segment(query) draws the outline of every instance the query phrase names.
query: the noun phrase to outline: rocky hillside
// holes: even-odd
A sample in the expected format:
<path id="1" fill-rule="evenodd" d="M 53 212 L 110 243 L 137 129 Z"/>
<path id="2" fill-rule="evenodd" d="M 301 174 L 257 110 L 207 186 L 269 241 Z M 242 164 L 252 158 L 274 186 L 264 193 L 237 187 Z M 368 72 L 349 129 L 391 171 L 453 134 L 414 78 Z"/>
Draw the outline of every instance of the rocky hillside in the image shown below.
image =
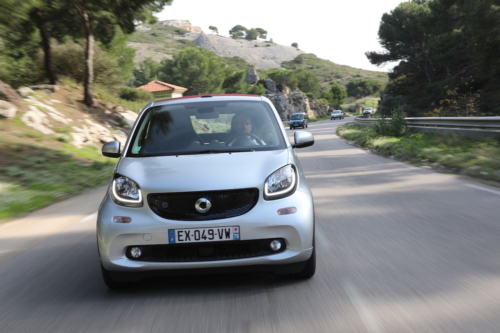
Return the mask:
<path id="1" fill-rule="evenodd" d="M 197 45 L 205 48 L 223 57 L 241 57 L 258 69 L 266 69 L 281 68 L 281 64 L 285 61 L 291 61 L 304 52 L 299 50 L 294 47 L 280 45 L 264 41 L 250 41 L 242 39 L 236 40 L 231 38 L 215 35 L 199 34 L 193 42 Z"/>
<path id="2" fill-rule="evenodd" d="M 176 21 L 162 21 L 152 25 L 148 24 L 144 24 L 138 27 L 137 31 L 130 37 L 130 41 L 128 45 L 136 49 L 136 57 L 135 61 L 139 62 L 147 57 L 151 57 L 158 61 L 164 58 L 170 58 L 172 53 L 185 47 L 195 45 L 203 47 L 223 57 L 241 57 L 258 69 L 262 69 L 281 68 L 281 64 L 285 61 L 291 61 L 304 52 L 293 47 L 280 45 L 267 41 L 258 40 L 254 41 L 248 41 L 243 39 L 237 40 L 231 38 L 200 32 L 190 32 L 196 31 L 200 28 L 192 26 L 188 21 Z"/>
<path id="3" fill-rule="evenodd" d="M 67 143 L 78 150 L 90 145 L 94 149 L 100 149 L 103 143 L 115 140 L 125 143 L 128 132 L 137 117 L 137 113 L 111 103 L 95 100 L 97 106 L 89 108 L 82 103 L 82 88 L 70 85 L 42 85 L 19 88 L 16 93 L 10 86 L 4 85 L 0 93 L 2 98 L 2 91 L 8 87 L 10 91 L 10 97 L 3 96 L 0 106 L 0 146 L 4 145 L 8 146 L 9 142 L 13 142 L 30 144 L 34 141 L 45 147 L 60 149 Z M 3 161 L 9 164 L 7 160 Z"/>
<path id="4" fill-rule="evenodd" d="M 203 33 L 200 28 L 192 25 L 189 21 L 181 20 L 160 21 L 154 25 L 146 24 L 138 26 L 136 32 L 130 36 L 128 45 L 136 50 L 136 64 L 149 56 L 158 62 L 164 58 L 170 58 L 173 53 L 190 46 L 200 46 L 212 51 L 218 55 L 225 58 L 240 57 L 257 69 L 267 70 L 276 68 L 293 69 L 299 67 L 311 72 L 319 78 L 322 85 L 326 85 L 336 82 L 345 86 L 352 78 L 370 78 L 386 84 L 388 80 L 387 73 L 360 69 L 334 63 L 290 46 L 285 46 L 262 40 L 249 41 L 244 39 L 234 39 L 217 35 Z"/>

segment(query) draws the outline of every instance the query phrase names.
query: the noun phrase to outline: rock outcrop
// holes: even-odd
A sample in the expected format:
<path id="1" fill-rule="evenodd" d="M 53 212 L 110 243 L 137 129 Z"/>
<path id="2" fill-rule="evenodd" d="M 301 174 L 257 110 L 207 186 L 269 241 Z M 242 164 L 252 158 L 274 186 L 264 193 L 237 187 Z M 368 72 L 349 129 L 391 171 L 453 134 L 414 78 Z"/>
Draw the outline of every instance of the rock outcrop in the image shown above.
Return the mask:
<path id="1" fill-rule="evenodd" d="M 0 101 L 0 118 L 11 118 L 15 116 L 17 111 L 17 106 L 14 105 L 14 104 L 1 100 Z"/>
<path id="2" fill-rule="evenodd" d="M 194 26 L 187 20 L 165 20 L 167 21 L 162 21 L 158 22 L 159 25 L 172 26 L 178 27 L 191 32 L 198 33 L 203 33 L 202 29 L 200 27 Z"/>
<path id="3" fill-rule="evenodd" d="M 251 85 L 254 85 L 258 83 L 259 79 L 258 73 L 257 73 L 255 69 L 250 69 L 246 71 L 246 75 L 244 79 L 245 82 Z"/>
<path id="4" fill-rule="evenodd" d="M 0 81 L 0 100 L 11 101 L 17 101 L 21 100 L 21 98 L 17 92 L 8 84 L 2 81 Z"/>
<path id="5" fill-rule="evenodd" d="M 124 145 L 129 131 L 138 116 L 135 112 L 122 108 L 111 103 L 101 103 L 102 107 L 110 108 L 104 112 L 107 118 L 103 125 L 95 121 L 88 115 L 84 115 L 84 118 L 75 121 L 56 109 L 54 102 L 61 103 L 57 100 L 38 100 L 36 96 L 30 95 L 28 90 L 26 90 L 27 96 L 24 101 L 28 106 L 29 110 L 21 115 L 21 120 L 28 126 L 45 135 L 60 136 L 54 129 L 61 124 L 72 126 L 70 135 L 66 135 L 67 141 L 79 149 L 85 145 L 94 145 L 99 146 L 104 143 L 115 140 L 119 141 Z M 51 91 L 52 87 L 38 87 L 42 90 Z M 7 102 L 0 101 L 8 104 Z"/>
<path id="6" fill-rule="evenodd" d="M 282 120 L 288 120 L 293 113 L 306 113 L 307 116 L 311 118 L 315 118 L 327 115 L 329 111 L 329 106 L 326 104 L 322 104 L 315 100 L 308 97 L 298 89 L 298 88 L 292 91 L 287 87 L 282 85 L 276 85 L 274 81 L 270 79 L 265 80 L 266 93 L 265 97 L 269 98 L 277 110 Z M 274 93 L 272 92 L 273 83 L 275 87 Z"/>

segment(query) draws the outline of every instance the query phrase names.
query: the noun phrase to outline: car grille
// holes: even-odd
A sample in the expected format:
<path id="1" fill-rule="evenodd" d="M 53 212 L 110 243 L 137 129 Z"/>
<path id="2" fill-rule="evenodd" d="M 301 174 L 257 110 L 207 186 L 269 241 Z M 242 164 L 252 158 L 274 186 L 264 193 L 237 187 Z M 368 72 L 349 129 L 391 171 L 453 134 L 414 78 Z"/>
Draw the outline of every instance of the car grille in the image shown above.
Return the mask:
<path id="1" fill-rule="evenodd" d="M 161 217 L 166 219 L 188 221 L 194 221 L 220 219 L 238 216 L 246 213 L 252 209 L 257 203 L 260 191 L 256 188 L 248 189 L 226 190 L 220 191 L 192 192 L 148 194 L 148 203 L 153 212 Z M 195 204 L 199 198 L 205 198 L 210 201 L 211 207 L 207 213 L 199 213 L 195 208 Z"/>
<path id="2" fill-rule="evenodd" d="M 126 251 L 127 258 L 137 261 L 162 262 L 185 262 L 216 261 L 249 258 L 264 256 L 282 252 L 287 248 L 284 239 L 278 238 L 282 243 L 282 247 L 277 251 L 270 250 L 270 242 L 276 239 L 264 239 L 256 240 L 234 241 L 210 242 L 198 243 L 176 244 L 137 246 L 141 249 L 142 255 L 139 259 L 131 257 L 129 251 L 133 246 L 129 246 Z"/>

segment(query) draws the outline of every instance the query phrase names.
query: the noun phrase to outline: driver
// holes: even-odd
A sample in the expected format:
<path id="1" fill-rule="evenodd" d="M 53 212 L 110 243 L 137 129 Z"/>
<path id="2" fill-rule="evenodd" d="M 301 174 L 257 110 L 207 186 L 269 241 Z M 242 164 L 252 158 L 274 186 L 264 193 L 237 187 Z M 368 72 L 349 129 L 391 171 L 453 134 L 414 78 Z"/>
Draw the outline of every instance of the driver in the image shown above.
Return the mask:
<path id="1" fill-rule="evenodd" d="M 245 114 L 235 114 L 232 119 L 231 124 L 231 128 L 230 132 L 233 138 L 227 145 L 231 146 L 238 142 L 241 140 L 248 140 L 255 145 L 265 145 L 265 143 L 252 132 L 253 126 L 251 118 Z M 245 135 L 246 132 L 249 135 Z"/>

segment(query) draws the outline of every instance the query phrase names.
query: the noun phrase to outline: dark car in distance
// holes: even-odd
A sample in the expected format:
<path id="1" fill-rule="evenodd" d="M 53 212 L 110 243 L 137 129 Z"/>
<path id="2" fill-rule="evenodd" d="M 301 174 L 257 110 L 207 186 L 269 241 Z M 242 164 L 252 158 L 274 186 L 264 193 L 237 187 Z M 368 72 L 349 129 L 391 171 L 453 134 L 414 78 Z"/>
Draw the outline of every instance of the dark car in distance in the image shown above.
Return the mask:
<path id="1" fill-rule="evenodd" d="M 307 128 L 308 126 L 307 117 L 305 113 L 295 113 L 291 115 L 290 122 L 290 129 L 293 129 L 297 127 Z"/>

